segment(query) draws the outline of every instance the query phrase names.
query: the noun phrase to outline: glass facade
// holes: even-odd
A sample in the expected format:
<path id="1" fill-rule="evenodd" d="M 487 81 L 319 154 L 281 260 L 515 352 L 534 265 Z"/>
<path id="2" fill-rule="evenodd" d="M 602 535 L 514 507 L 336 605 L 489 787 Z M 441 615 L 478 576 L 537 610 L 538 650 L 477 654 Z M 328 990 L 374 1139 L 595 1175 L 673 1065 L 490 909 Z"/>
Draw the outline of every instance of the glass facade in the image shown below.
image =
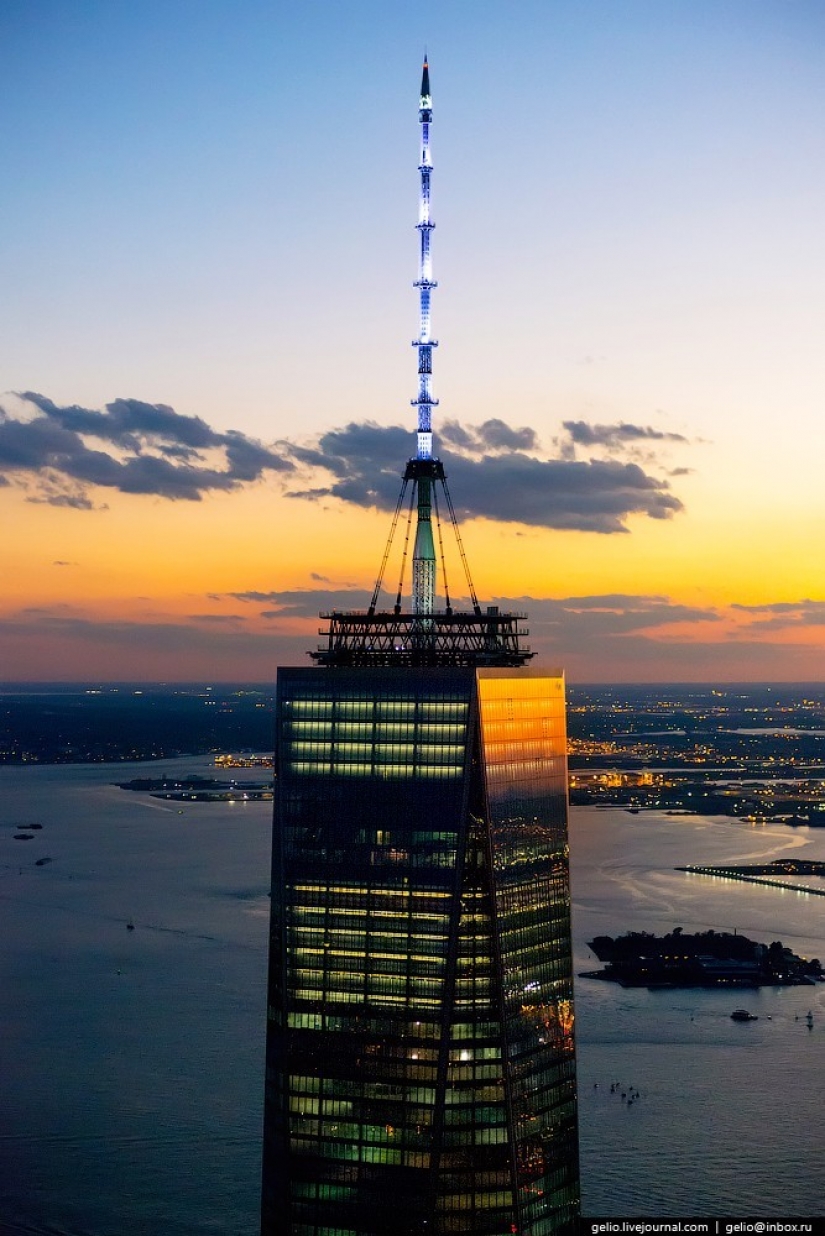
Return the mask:
<path id="1" fill-rule="evenodd" d="M 365 668 L 348 670 L 288 669 L 279 671 L 263 1185 L 263 1236 L 403 1236 L 407 1233 L 544 1236 L 573 1230 L 578 1202 L 563 679 L 527 669 Z"/>

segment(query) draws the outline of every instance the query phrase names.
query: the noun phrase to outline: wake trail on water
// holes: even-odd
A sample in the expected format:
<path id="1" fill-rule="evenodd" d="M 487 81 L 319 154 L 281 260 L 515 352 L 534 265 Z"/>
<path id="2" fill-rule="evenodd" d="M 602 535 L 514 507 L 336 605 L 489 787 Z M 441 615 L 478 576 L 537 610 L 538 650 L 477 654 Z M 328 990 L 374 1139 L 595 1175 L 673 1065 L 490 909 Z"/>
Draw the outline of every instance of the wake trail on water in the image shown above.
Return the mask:
<path id="1" fill-rule="evenodd" d="M 81 918 L 122 926 L 126 925 L 125 920 L 118 916 L 101 913 L 49 901 L 37 901 L 0 892 L 0 900 L 26 906 L 57 911 Z M 234 943 L 215 936 L 196 932 L 183 928 L 177 928 L 155 923 L 140 922 L 132 925 L 143 930 L 172 934 L 189 938 L 225 944 Z"/>

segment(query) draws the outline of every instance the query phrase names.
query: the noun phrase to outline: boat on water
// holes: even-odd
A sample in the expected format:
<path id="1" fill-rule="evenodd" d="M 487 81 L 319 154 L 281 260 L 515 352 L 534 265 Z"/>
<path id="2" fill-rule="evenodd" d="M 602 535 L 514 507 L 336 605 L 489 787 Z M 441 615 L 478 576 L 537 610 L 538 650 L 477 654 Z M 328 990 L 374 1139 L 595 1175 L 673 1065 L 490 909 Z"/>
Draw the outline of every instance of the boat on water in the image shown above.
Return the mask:
<path id="1" fill-rule="evenodd" d="M 733 1020 L 742 1022 L 749 1021 L 754 1021 L 758 1019 L 758 1016 L 751 1013 L 745 1009 L 736 1009 L 730 1015 Z"/>

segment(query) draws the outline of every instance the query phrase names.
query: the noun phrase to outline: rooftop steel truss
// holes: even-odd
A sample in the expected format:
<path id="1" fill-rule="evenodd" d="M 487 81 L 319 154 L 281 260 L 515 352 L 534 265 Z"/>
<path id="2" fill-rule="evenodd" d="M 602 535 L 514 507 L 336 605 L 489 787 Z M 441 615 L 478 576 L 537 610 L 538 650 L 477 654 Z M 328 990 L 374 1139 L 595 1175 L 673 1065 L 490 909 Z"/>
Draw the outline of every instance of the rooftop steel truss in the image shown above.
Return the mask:
<path id="1" fill-rule="evenodd" d="M 436 612 L 424 618 L 412 613 L 331 611 L 320 616 L 328 625 L 318 633 L 327 636 L 327 643 L 310 654 L 317 663 L 324 666 L 468 666 L 523 666 L 534 654 L 520 642 L 529 632 L 518 624 L 526 620 L 526 614 L 500 613 L 497 607 L 491 606 L 484 612 Z"/>

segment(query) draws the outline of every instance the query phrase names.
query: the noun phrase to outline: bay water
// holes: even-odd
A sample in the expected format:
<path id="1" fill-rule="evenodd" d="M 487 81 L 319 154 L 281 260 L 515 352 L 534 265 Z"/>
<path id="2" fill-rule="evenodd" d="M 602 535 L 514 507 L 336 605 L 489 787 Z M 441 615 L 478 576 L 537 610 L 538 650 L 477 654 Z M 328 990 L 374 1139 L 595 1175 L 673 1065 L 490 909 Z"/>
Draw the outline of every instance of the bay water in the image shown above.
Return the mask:
<path id="1" fill-rule="evenodd" d="M 143 764 L 16 767 L 0 771 L 0 1233 L 62 1236 L 254 1236 L 258 1222 L 271 803 L 175 803 L 119 789 L 113 782 L 143 776 L 211 775 L 205 757 Z M 825 1084 L 825 985 L 754 991 L 646 991 L 580 978 L 576 985 L 583 1203 L 585 1215 L 822 1216 L 825 1179 L 821 1114 Z M 825 860 L 825 831 L 615 809 L 577 808 L 570 813 L 576 972 L 599 967 L 586 941 L 631 930 L 736 930 L 767 943 L 777 938 L 803 955 L 825 957 L 825 898 L 676 872 L 674 866 L 789 856 Z M 730 1021 L 731 1010 L 746 1005 L 760 1020 L 743 1024 Z M 13 836 L 26 823 L 42 823 L 28 842 Z M 233 770 L 239 781 L 261 781 L 261 770 Z"/>

